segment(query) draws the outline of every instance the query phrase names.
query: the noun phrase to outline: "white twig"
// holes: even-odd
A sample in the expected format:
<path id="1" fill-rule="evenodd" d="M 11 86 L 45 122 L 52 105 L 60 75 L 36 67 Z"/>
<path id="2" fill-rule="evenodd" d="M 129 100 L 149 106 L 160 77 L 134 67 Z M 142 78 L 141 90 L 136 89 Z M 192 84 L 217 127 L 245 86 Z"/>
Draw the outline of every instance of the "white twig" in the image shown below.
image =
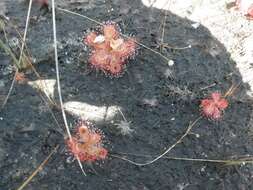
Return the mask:
<path id="1" fill-rule="evenodd" d="M 56 72 L 57 84 L 57 88 L 59 96 L 60 105 L 64 122 L 66 129 L 68 135 L 71 140 L 72 138 L 68 124 L 66 117 L 65 111 L 63 107 L 63 102 L 61 90 L 60 78 L 59 71 L 58 53 L 57 48 L 57 41 L 56 30 L 55 13 L 55 5 L 54 7 L 55 2 L 56 1 L 52 0 L 52 7 L 53 25 L 53 30 L 54 44 L 55 62 Z"/>
<path id="2" fill-rule="evenodd" d="M 249 159 L 237 159 L 239 160 L 231 159 L 226 160 L 218 159 L 211 159 L 195 158 L 177 157 L 171 157 L 165 156 L 162 158 L 172 160 L 186 161 L 199 162 L 202 162 L 219 163 L 230 165 L 237 164 L 252 164 L 253 162 L 252 158 L 249 157 Z M 129 155 L 139 157 L 152 157 L 154 156 L 148 155 L 135 154 L 123 153 L 119 153 L 125 155 Z M 128 159 L 121 156 L 111 154 L 110 156 L 113 157 L 126 161 L 131 163 L 132 161 Z"/>
<path id="3" fill-rule="evenodd" d="M 33 0 L 30 0 L 29 3 L 28 11 L 26 20 L 26 24 L 24 34 L 22 41 L 20 56 L 19 58 L 18 65 L 20 65 L 22 58 L 25 44 L 27 33 L 28 28 L 29 24 L 29 22 L 31 10 Z"/>
<path id="4" fill-rule="evenodd" d="M 72 139 L 72 138 L 68 124 L 65 111 L 63 105 L 63 100 L 61 90 L 60 78 L 59 71 L 58 53 L 57 48 L 57 44 L 56 27 L 55 9 L 55 0 L 52 0 L 52 10 L 53 28 L 54 46 L 55 59 L 56 73 L 57 85 L 58 93 L 60 104 L 60 106 L 64 122 L 67 133 L 70 140 Z M 86 176 L 86 174 L 83 169 L 83 167 L 79 158 L 78 156 L 77 159 L 77 160 L 83 174 Z"/>
<path id="5" fill-rule="evenodd" d="M 152 160 L 150 161 L 148 161 L 144 163 L 139 163 L 126 158 L 114 156 L 115 157 L 119 158 L 128 162 L 137 166 L 144 166 L 152 164 L 163 157 L 168 153 L 180 143 L 181 143 L 184 138 L 191 132 L 191 130 L 200 119 L 202 119 L 202 116 L 201 116 L 197 118 L 194 122 L 190 124 L 184 134 L 172 145 L 168 148 L 161 154 Z"/>

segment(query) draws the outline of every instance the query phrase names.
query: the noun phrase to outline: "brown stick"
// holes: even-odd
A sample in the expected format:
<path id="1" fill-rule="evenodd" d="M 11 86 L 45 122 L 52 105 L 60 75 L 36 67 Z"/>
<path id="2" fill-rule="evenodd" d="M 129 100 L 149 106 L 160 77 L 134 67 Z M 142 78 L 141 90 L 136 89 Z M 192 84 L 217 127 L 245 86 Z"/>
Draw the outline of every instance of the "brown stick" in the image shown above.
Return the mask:
<path id="1" fill-rule="evenodd" d="M 38 172 L 42 170 L 44 166 L 48 163 L 49 159 L 51 158 L 54 153 L 56 153 L 59 147 L 59 145 L 57 145 L 53 150 L 46 158 L 33 173 L 29 176 L 17 190 L 23 190 L 23 188 L 27 186 L 31 181 L 38 173 Z"/>

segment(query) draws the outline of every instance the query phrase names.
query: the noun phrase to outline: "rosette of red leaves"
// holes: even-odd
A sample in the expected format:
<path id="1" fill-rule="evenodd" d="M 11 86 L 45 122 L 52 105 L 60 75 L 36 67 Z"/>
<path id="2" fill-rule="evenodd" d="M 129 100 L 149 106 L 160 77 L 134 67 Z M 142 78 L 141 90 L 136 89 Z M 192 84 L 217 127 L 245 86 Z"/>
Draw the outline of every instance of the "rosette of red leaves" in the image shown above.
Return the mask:
<path id="1" fill-rule="evenodd" d="M 228 106 L 228 101 L 224 98 L 223 98 L 221 94 L 217 92 L 213 92 L 215 93 L 212 93 L 210 98 L 208 98 L 201 100 L 200 109 L 201 107 L 201 112 L 204 116 L 213 120 L 218 120 L 222 117 L 222 113 Z"/>
<path id="2" fill-rule="evenodd" d="M 108 152 L 103 146 L 101 133 L 92 126 L 90 126 L 87 122 L 81 121 L 80 121 L 77 126 L 76 132 L 71 139 L 67 139 L 67 141 L 66 142 L 69 150 L 74 156 L 76 158 L 78 157 L 82 162 L 87 161 L 93 161 L 105 159 L 107 156 Z"/>
<path id="3" fill-rule="evenodd" d="M 123 66 L 126 64 L 126 60 L 130 57 L 134 56 L 136 50 L 136 46 L 135 39 L 131 38 L 126 40 L 120 37 L 118 29 L 115 23 L 107 23 L 102 26 L 101 32 L 91 32 L 84 38 L 84 42 L 93 49 L 92 53 L 89 59 L 89 63 L 94 67 L 105 72 L 110 74 L 114 76 L 121 74 L 123 70 Z"/>

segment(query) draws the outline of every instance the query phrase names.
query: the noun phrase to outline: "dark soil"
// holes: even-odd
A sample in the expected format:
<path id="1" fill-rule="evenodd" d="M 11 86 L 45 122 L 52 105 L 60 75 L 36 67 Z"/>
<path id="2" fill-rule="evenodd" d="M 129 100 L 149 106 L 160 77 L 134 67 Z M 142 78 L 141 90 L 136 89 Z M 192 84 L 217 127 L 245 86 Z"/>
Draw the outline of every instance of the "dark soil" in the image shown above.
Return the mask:
<path id="1" fill-rule="evenodd" d="M 167 61 L 160 56 L 143 48 L 139 48 L 137 56 L 127 64 L 127 68 L 120 78 L 111 78 L 101 72 L 97 72 L 86 65 L 89 54 L 82 42 L 83 33 L 98 26 L 85 19 L 57 11 L 57 24 L 58 32 L 60 69 L 63 95 L 64 101 L 78 101 L 97 106 L 119 106 L 128 120 L 132 121 L 131 128 L 135 131 L 130 135 L 124 136 L 120 134 L 110 120 L 94 124 L 105 133 L 106 145 L 111 154 L 124 153 L 151 155 L 158 155 L 177 140 L 185 131 L 189 123 L 199 117 L 199 101 L 214 91 L 226 92 L 232 84 L 240 82 L 241 78 L 229 54 L 221 43 L 215 39 L 209 31 L 202 26 L 194 29 L 191 21 L 168 12 L 164 40 L 173 46 L 182 47 L 192 44 L 192 48 L 182 50 L 164 49 L 162 53 L 169 58 L 174 60 L 175 64 L 171 67 L 167 66 Z M 30 175 L 49 153 L 56 144 L 61 144 L 60 149 L 43 169 L 25 189 L 71 190 L 91 189 L 102 190 L 163 190 L 167 189 L 178 190 L 189 190 L 218 189 L 235 190 L 253 189 L 252 181 L 253 169 L 252 165 L 241 165 L 226 167 L 211 163 L 177 161 L 162 159 L 149 166 L 138 167 L 119 159 L 110 157 L 103 162 L 96 163 L 92 165 L 83 164 L 88 176 L 84 178 L 76 161 L 69 163 L 69 158 L 64 147 L 64 140 L 49 111 L 43 111 L 44 103 L 41 99 L 38 92 L 29 86 L 17 84 L 6 106 L 0 113 L 0 190 L 15 189 Z M 186 137 L 183 142 L 170 152 L 168 156 L 195 158 L 222 159 L 236 158 L 243 155 L 252 154 L 252 104 L 245 93 L 247 85 L 242 84 L 233 96 L 229 98 L 230 105 L 221 121 L 211 121 L 203 118 L 193 129 L 193 133 Z M 158 51 L 157 47 L 161 30 L 158 30 L 165 13 L 160 10 L 146 7 L 140 1 L 132 0 L 125 1 L 121 0 L 107 1 L 96 0 L 86 5 L 69 4 L 64 7 L 101 21 L 114 21 L 118 23 L 124 34 L 133 35 L 142 43 Z M 55 68 L 52 56 L 52 29 L 51 14 L 34 6 L 32 14 L 38 18 L 33 19 L 28 34 L 28 46 L 36 60 L 35 67 L 42 76 L 50 79 L 55 78 Z M 25 3 L 20 3 L 10 1 L 7 5 L 7 16 L 17 24 L 19 30 L 23 31 L 27 7 Z M 6 87 L 0 87 L 2 97 L 6 95 L 12 79 L 13 74 L 5 75 L 1 73 L 0 78 L 4 83 Z M 1 72 L 5 70 L 10 61 L 1 50 L 0 59 Z M 141 162 L 147 162 L 149 158 L 142 157 L 136 158 L 127 154 L 128 158 Z M 56 116 L 63 128 L 61 114 L 54 109 Z M 123 118 L 118 114 L 112 119 L 116 124 Z M 73 125 L 76 118 L 69 115 L 68 119 Z M 155 99 L 157 104 L 147 103 L 147 99 Z M 34 74 L 26 74 L 30 80 L 35 80 Z M 168 76 L 170 70 L 173 74 Z"/>

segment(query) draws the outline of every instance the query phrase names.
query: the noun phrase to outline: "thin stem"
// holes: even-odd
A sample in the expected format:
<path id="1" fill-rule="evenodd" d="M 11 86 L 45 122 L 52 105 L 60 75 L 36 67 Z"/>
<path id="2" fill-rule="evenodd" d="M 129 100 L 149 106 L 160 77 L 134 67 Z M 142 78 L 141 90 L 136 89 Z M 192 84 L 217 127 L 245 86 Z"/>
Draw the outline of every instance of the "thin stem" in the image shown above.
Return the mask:
<path id="1" fill-rule="evenodd" d="M 18 75 L 18 69 L 16 69 L 15 74 L 14 74 L 12 82 L 7 95 L 4 100 L 3 104 L 2 104 L 1 108 L 2 110 L 5 106 L 10 96 L 15 84 L 17 73 Z"/>
<path id="2" fill-rule="evenodd" d="M 161 44 L 162 47 L 165 47 L 171 49 L 178 50 L 182 50 L 191 48 L 193 46 L 190 45 L 182 47 L 177 47 L 171 46 L 165 43 L 166 44 Z"/>
<path id="3" fill-rule="evenodd" d="M 72 139 L 72 138 L 68 124 L 65 112 L 63 105 L 63 100 L 62 96 L 60 80 L 59 67 L 58 57 L 57 44 L 56 27 L 55 10 L 55 2 L 56 1 L 52 0 L 52 8 L 53 24 L 53 28 L 54 46 L 55 64 L 56 69 L 56 73 L 57 87 L 59 98 L 61 110 L 65 126 L 67 133 L 69 138 Z"/>
<path id="4" fill-rule="evenodd" d="M 31 9 L 33 0 L 30 0 L 29 3 L 28 11 L 27 13 L 26 22 L 25 29 L 22 41 L 20 56 L 18 61 L 18 65 L 20 65 L 23 57 L 23 53 L 25 45 L 25 44 L 27 33 L 28 28 L 29 24 Z"/>
<path id="5" fill-rule="evenodd" d="M 10 49 L 6 44 L 5 46 L 5 44 L 0 38 L 0 47 L 4 50 L 6 54 L 10 55 L 13 60 L 16 67 L 18 68 L 18 61 L 15 55 Z"/>
<path id="6" fill-rule="evenodd" d="M 234 94 L 235 91 L 238 87 L 239 89 L 239 85 L 240 86 L 242 82 L 241 81 L 236 85 L 232 85 L 227 91 L 224 96 L 224 98 L 228 97 Z"/>
<path id="7" fill-rule="evenodd" d="M 10 21 L 6 22 L 8 21 L 4 21 L 6 25 L 7 24 L 10 25 L 17 33 L 19 37 L 19 39 L 23 44 L 24 42 L 24 47 L 27 52 L 28 55 L 23 54 L 24 57 L 25 55 L 25 59 L 29 60 L 27 62 L 34 72 L 36 76 L 40 79 L 41 79 L 41 77 L 34 67 L 30 59 L 28 58 L 31 57 L 31 53 L 30 53 L 26 44 L 22 39 L 22 37 L 20 33 L 17 29 L 15 25 Z M 6 36 L 5 34 L 6 41 L 8 41 L 7 34 L 5 30 L 6 29 L 4 29 Z M 18 67 L 18 60 L 15 62 L 17 62 L 16 66 Z M 20 49 L 21 49 L 20 45 L 19 48 Z M 15 56 L 14 53 L 13 55 Z"/>
<path id="8" fill-rule="evenodd" d="M 60 131 L 57 132 L 61 133 L 64 137 L 64 133 L 57 119 L 56 118 L 55 113 L 54 115 L 53 111 L 50 106 L 48 102 L 47 101 L 48 98 L 47 95 L 45 99 L 44 97 L 40 91 L 38 92 L 40 97 L 45 104 L 52 117 Z M 55 106 L 55 104 L 52 105 Z M 50 100 L 49 101 L 51 104 Z"/>
<path id="9" fill-rule="evenodd" d="M 84 15 L 71 11 L 70 11 L 66 9 L 60 8 L 58 7 L 57 9 L 64 12 L 74 15 L 84 18 L 90 21 L 100 25 L 103 25 L 103 23 L 93 19 Z"/>
<path id="10" fill-rule="evenodd" d="M 127 120 L 120 108 L 118 108 L 118 110 L 122 116 L 125 122 L 127 122 Z"/>
<path id="11" fill-rule="evenodd" d="M 56 69 L 56 73 L 57 85 L 58 93 L 60 104 L 60 106 L 64 122 L 65 127 L 68 135 L 69 139 L 72 140 L 72 138 L 68 124 L 67 120 L 66 115 L 63 104 L 63 100 L 61 90 L 60 78 L 59 69 L 58 55 L 57 46 L 57 37 L 56 33 L 57 33 L 56 29 L 55 6 L 55 0 L 52 0 L 52 10 L 53 28 L 54 46 L 55 61 Z M 83 169 L 83 167 L 79 158 L 78 156 L 77 159 L 77 160 L 81 170 L 84 175 L 86 176 L 86 174 Z"/>
<path id="12" fill-rule="evenodd" d="M 170 156 L 164 156 L 163 159 L 175 160 L 184 161 L 202 162 L 219 163 L 220 163 L 228 165 L 233 165 L 246 163 L 244 164 L 253 164 L 253 159 L 240 159 L 236 160 L 232 159 L 225 160 L 219 159 L 210 159 L 194 158 L 190 158 Z M 138 157 L 146 157 L 148 158 L 153 157 L 155 156 L 147 155 L 136 154 L 126 153 L 118 153 L 121 154 L 126 155 L 130 155 Z M 111 154 L 110 156 L 113 157 L 130 162 L 132 162 L 132 161 L 128 159 L 118 155 Z"/>
<path id="13" fill-rule="evenodd" d="M 9 48 L 1 41 L 0 44 L 3 49 L 10 54 L 16 64 L 17 68 L 16 69 L 15 74 L 12 81 L 11 86 L 5 99 L 1 107 L 3 109 L 7 102 L 10 96 L 15 84 L 16 77 L 18 73 L 18 68 L 22 67 L 20 66 L 23 54 L 24 47 L 27 34 L 27 30 L 28 30 L 30 14 L 32 5 L 32 0 L 30 0 L 29 3 L 28 11 L 26 20 L 26 24 L 23 38 L 19 60 L 17 62 L 16 58 Z"/>
<path id="14" fill-rule="evenodd" d="M 18 61 L 13 53 L 10 49 L 10 48 L 7 47 L 7 45 L 5 45 L 3 41 L 0 38 L 0 46 L 3 50 L 4 49 L 5 52 L 10 55 L 13 60 L 15 65 L 16 65 L 15 72 L 15 74 L 14 74 L 10 88 L 9 88 L 7 96 L 5 98 L 1 107 L 1 109 L 3 109 L 7 103 L 13 89 L 15 84 L 16 77 L 18 73 L 18 65 L 19 67 Z"/>
<path id="15" fill-rule="evenodd" d="M 165 32 L 165 28 L 167 16 L 167 12 L 165 9 L 165 14 L 163 24 L 161 38 L 161 44 L 163 44 Z M 163 45 L 161 45 L 160 48 L 160 52 L 164 51 L 163 50 Z"/>
<path id="16" fill-rule="evenodd" d="M 59 124 L 52 110 L 47 101 L 48 100 L 51 105 L 56 105 L 56 103 L 48 96 L 46 96 L 47 100 L 44 98 L 40 90 L 39 93 L 39 94 L 42 100 L 43 100 L 47 107 L 54 120 L 55 121 L 57 126 L 61 129 Z M 10 55 L 13 60 L 17 68 L 18 66 L 18 61 L 16 58 L 16 57 L 10 48 L 5 45 L 3 41 L 0 38 L 0 47 L 2 47 L 5 51 L 6 53 Z M 18 72 L 16 72 L 13 78 L 13 80 L 7 96 L 6 97 L 3 104 L 2 103 L 1 109 L 3 109 L 8 99 L 9 99 L 10 93 L 11 92 L 14 85 L 15 80 L 17 73 Z M 14 24 L 9 21 L 5 21 L 4 20 L 5 24 L 11 25 L 12 28 L 16 31 L 19 36 L 21 42 L 22 41 L 24 43 L 26 50 L 28 53 L 29 55 L 29 51 L 26 45 L 22 39 L 21 39 L 22 37 L 20 33 L 16 28 Z M 42 78 L 35 68 L 31 62 L 32 61 L 27 62 L 29 63 L 33 71 L 38 79 L 42 80 Z M 4 27 L 3 28 L 5 39 L 5 41 L 8 42 L 8 39 L 7 34 Z M 40 85 L 41 89 L 43 88 L 42 85 L 42 81 L 40 81 Z M 21 49 L 20 45 L 19 48 Z M 29 58 L 27 57 L 26 57 L 27 59 Z M 60 132 L 60 133 L 64 134 L 61 132 Z M 30 54 L 29 56 L 31 57 Z M 24 54 L 23 55 L 24 57 Z M 45 84 L 46 86 L 46 83 Z"/>
<path id="17" fill-rule="evenodd" d="M 84 18 L 90 21 L 100 25 L 103 25 L 103 23 L 95 20 L 91 18 L 81 14 L 67 10 L 68 9 L 58 8 L 57 7 L 58 10 L 74 15 Z M 146 45 L 139 42 L 135 41 L 135 43 L 156 54 L 160 56 L 166 60 L 168 63 L 170 60 L 170 59 L 159 52 L 152 49 L 147 46 Z M 128 37 L 128 36 L 121 33 L 120 33 L 122 36 L 128 39 L 131 37 Z"/>
<path id="18" fill-rule="evenodd" d="M 17 190 L 23 190 L 31 181 L 43 168 L 48 162 L 50 158 L 51 158 L 54 153 L 56 153 L 59 147 L 59 145 L 57 145 L 53 150 L 46 158 L 37 168 L 24 182 Z"/>
<path id="19" fill-rule="evenodd" d="M 130 160 L 131 159 L 121 158 L 121 159 L 126 161 L 137 166 L 144 166 L 149 165 L 155 162 L 163 157 L 168 153 L 180 143 L 181 143 L 184 138 L 190 133 L 192 129 L 198 121 L 202 119 L 202 116 L 199 116 L 194 122 L 190 124 L 184 134 L 172 145 L 169 148 L 165 149 L 167 150 L 152 160 L 145 163 L 140 163 Z"/>

